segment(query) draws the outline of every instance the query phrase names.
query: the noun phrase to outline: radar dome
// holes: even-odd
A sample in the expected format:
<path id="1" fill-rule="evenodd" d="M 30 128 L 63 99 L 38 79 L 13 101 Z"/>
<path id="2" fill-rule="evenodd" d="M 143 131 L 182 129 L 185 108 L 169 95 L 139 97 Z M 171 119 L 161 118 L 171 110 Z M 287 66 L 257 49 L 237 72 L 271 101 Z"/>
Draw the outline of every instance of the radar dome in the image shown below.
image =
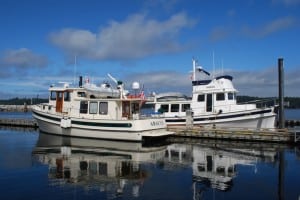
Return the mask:
<path id="1" fill-rule="evenodd" d="M 140 85 L 139 82 L 133 82 L 132 84 L 132 88 L 133 90 L 137 90 L 140 89 Z"/>

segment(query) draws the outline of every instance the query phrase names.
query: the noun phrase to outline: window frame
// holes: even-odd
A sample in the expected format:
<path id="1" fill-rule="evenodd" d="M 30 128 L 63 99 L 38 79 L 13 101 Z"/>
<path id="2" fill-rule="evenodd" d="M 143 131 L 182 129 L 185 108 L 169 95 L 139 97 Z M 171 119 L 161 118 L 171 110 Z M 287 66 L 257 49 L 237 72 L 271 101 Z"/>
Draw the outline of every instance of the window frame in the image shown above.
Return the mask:
<path id="1" fill-rule="evenodd" d="M 171 108 L 170 112 L 179 112 L 180 108 L 180 105 L 178 104 L 171 104 Z"/>
<path id="2" fill-rule="evenodd" d="M 87 114 L 88 112 L 88 101 L 83 100 L 85 101 L 80 101 L 80 106 L 79 113 L 82 114 Z"/>
<path id="3" fill-rule="evenodd" d="M 108 102 L 99 102 L 99 109 L 98 107 L 99 111 L 99 115 L 107 115 L 108 113 Z M 103 107 L 104 105 L 105 107 Z M 106 103 L 106 106 L 105 105 Z"/>
<path id="4" fill-rule="evenodd" d="M 205 94 L 199 94 L 197 98 L 197 101 L 200 102 L 205 102 Z"/>
<path id="5" fill-rule="evenodd" d="M 98 112 L 98 102 L 96 101 L 90 101 L 89 104 L 89 114 L 97 114 Z"/>
<path id="6" fill-rule="evenodd" d="M 216 93 L 216 101 L 224 101 L 225 99 L 225 93 Z"/>

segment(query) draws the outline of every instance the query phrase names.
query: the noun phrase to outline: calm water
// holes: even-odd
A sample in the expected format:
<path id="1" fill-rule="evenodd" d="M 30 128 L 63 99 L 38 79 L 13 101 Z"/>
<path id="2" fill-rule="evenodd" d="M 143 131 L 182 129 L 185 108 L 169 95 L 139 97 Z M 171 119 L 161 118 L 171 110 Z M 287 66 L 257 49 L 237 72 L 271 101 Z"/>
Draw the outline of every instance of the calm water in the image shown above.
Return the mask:
<path id="1" fill-rule="evenodd" d="M 122 199 L 221 199 L 300 199 L 300 146 L 295 147 L 279 144 L 274 144 L 231 142 L 220 142 L 205 140 L 191 140 L 187 142 L 179 141 L 153 146 L 144 146 L 139 143 L 115 142 L 107 141 L 60 137 L 23 129 L 16 130 L 0 128 L 0 181 L 1 199 Z M 292 113 L 299 117 L 300 111 Z"/>

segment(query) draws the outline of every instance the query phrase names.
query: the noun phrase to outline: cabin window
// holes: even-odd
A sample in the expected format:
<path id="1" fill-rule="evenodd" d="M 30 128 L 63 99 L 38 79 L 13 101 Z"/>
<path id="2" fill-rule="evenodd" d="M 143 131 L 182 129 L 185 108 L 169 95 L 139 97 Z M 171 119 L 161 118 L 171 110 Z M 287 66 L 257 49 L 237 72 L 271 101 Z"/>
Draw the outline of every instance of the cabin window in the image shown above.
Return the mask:
<path id="1" fill-rule="evenodd" d="M 164 104 L 162 105 L 161 105 L 160 109 L 158 111 L 162 113 L 170 111 L 169 110 L 169 105 L 168 104 Z"/>
<path id="2" fill-rule="evenodd" d="M 70 94 L 67 90 L 65 93 L 64 91 L 64 101 L 70 101 Z"/>
<path id="3" fill-rule="evenodd" d="M 225 94 L 223 93 L 217 93 L 216 95 L 216 99 L 217 101 L 221 101 L 225 100 Z"/>
<path id="4" fill-rule="evenodd" d="M 86 114 L 88 110 L 88 102 L 86 101 L 81 101 L 80 104 L 80 113 Z"/>
<path id="5" fill-rule="evenodd" d="M 57 98 L 60 100 L 62 100 L 63 94 L 62 92 L 57 92 Z"/>
<path id="6" fill-rule="evenodd" d="M 179 104 L 171 104 L 171 112 L 179 112 Z"/>
<path id="7" fill-rule="evenodd" d="M 228 93 L 228 100 L 234 100 L 234 93 Z"/>
<path id="8" fill-rule="evenodd" d="M 89 109 L 89 113 L 92 114 L 97 114 L 98 108 L 98 102 L 90 102 Z"/>
<path id="9" fill-rule="evenodd" d="M 55 91 L 51 91 L 50 96 L 50 100 L 56 100 L 56 92 Z"/>
<path id="10" fill-rule="evenodd" d="M 132 106 L 132 113 L 138 113 L 140 108 L 140 107 L 139 103 L 133 103 Z"/>
<path id="11" fill-rule="evenodd" d="M 86 97 L 86 96 L 85 92 L 79 92 L 77 93 L 78 97 Z"/>
<path id="12" fill-rule="evenodd" d="M 205 100 L 205 95 L 203 93 L 202 95 L 198 95 L 197 101 L 200 102 L 204 102 Z"/>
<path id="13" fill-rule="evenodd" d="M 182 104 L 181 112 L 182 111 L 183 112 L 187 112 L 185 111 L 190 109 L 190 104 Z"/>
<path id="14" fill-rule="evenodd" d="M 103 115 L 107 115 L 108 111 L 108 102 L 100 102 L 99 105 L 99 114 Z"/>

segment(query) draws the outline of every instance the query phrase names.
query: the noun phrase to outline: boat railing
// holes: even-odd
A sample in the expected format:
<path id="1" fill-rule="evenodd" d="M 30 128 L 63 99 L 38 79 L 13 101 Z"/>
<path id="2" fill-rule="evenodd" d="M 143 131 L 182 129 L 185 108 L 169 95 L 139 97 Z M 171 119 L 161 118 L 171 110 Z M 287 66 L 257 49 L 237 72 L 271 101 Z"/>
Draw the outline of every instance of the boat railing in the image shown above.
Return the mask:
<path id="1" fill-rule="evenodd" d="M 238 103 L 240 105 L 255 104 L 257 108 L 267 108 L 276 106 L 276 99 L 274 98 L 269 98 L 267 99 L 262 99 L 250 101 Z"/>
<path id="2" fill-rule="evenodd" d="M 264 108 L 272 108 L 276 106 L 276 101 L 273 99 L 265 99 L 261 100 L 251 101 L 235 104 L 218 105 L 214 105 L 212 109 L 212 112 L 218 114 L 220 114 L 226 112 L 237 112 L 247 110 L 251 110 L 259 108 L 263 109 Z M 205 106 L 200 106 L 202 107 L 195 107 L 192 109 L 197 110 L 197 113 L 204 113 L 202 114 L 208 113 Z"/>

